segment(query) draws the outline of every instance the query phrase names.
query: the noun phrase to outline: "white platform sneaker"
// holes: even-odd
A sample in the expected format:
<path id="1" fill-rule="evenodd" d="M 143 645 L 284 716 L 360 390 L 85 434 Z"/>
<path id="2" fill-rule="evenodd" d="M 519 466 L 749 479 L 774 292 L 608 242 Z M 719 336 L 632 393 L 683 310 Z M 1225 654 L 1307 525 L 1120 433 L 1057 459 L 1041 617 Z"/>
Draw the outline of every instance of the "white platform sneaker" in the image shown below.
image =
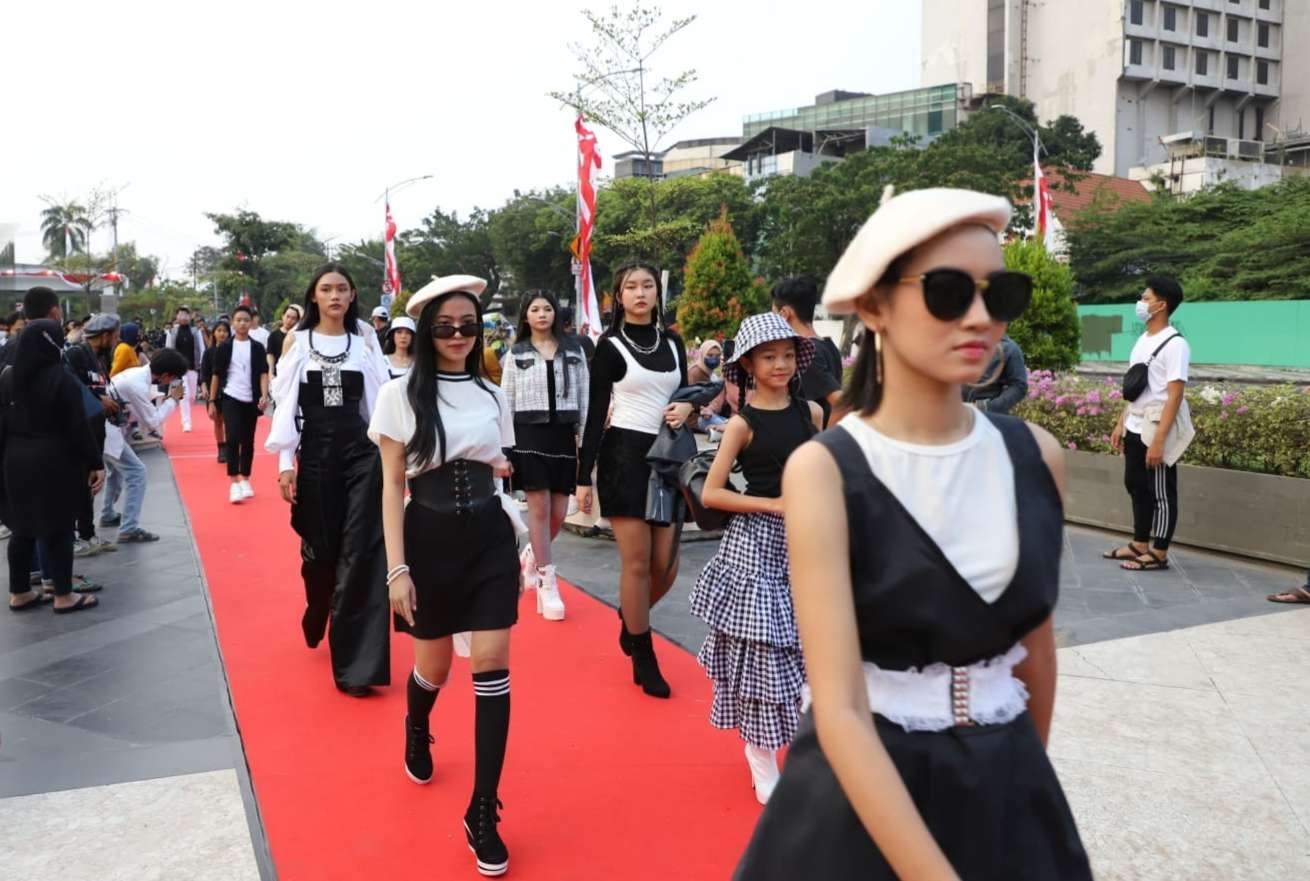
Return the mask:
<path id="1" fill-rule="evenodd" d="M 252 486 L 249 481 L 243 479 L 239 484 L 244 499 L 250 499 L 254 497 L 255 493 Z"/>
<path id="2" fill-rule="evenodd" d="M 235 504 L 241 502 L 245 497 L 242 491 L 240 483 L 230 483 L 229 498 L 229 502 Z"/>
<path id="3" fill-rule="evenodd" d="M 565 620 L 565 607 L 560 596 L 558 588 L 556 569 L 555 565 L 548 565 L 537 570 L 537 611 L 547 620 L 556 621 Z"/>
<path id="4" fill-rule="evenodd" d="M 531 544 L 526 544 L 520 555 L 521 590 L 535 590 L 538 586 L 538 570 L 536 566 L 535 559 Z"/>
<path id="5" fill-rule="evenodd" d="M 756 797 L 760 804 L 766 804 L 780 777 L 780 773 L 777 764 L 777 751 L 757 747 L 747 744 L 745 748 L 745 755 L 751 772 L 752 782 Z"/>

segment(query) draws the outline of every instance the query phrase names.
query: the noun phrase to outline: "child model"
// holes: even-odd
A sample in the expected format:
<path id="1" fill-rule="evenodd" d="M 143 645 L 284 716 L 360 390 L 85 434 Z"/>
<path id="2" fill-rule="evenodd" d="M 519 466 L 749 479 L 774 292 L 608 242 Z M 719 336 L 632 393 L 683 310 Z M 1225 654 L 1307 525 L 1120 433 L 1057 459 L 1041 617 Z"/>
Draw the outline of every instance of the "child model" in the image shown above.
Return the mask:
<path id="1" fill-rule="evenodd" d="M 234 504 L 254 497 L 254 490 L 250 483 L 252 468 L 257 418 L 268 405 L 268 367 L 264 346 L 250 335 L 252 313 L 248 306 L 240 305 L 232 312 L 233 337 L 205 352 L 206 356 L 213 352 L 211 375 L 209 379 L 209 411 L 212 419 L 217 412 L 226 432 L 227 452 L 225 459 L 230 480 L 229 501 Z M 215 339 L 219 336 L 216 326 Z"/>
<path id="2" fill-rule="evenodd" d="M 783 494 L 793 596 L 812 698 L 780 778 L 735 875 L 738 880 L 820 878 L 830 881 L 1091 881 L 1087 856 L 1045 748 L 1054 704 L 1056 654 L 1050 616 L 1058 594 L 1064 470 L 1061 447 L 1047 432 L 1007 416 L 983 413 L 962 401 L 962 386 L 979 380 L 1010 323 L 1021 315 L 1031 296 L 1032 278 L 1006 269 L 998 240 L 1012 213 L 1005 199 L 969 191 L 932 188 L 887 199 L 854 239 L 828 278 L 823 301 L 830 314 L 857 313 L 867 332 L 844 399 L 854 412 L 794 453 L 784 475 Z"/>
<path id="3" fill-rule="evenodd" d="M 480 873 L 495 877 L 508 871 L 509 853 L 498 833 L 498 788 L 505 755 L 510 715 L 509 630 L 516 621 L 519 584 L 516 533 L 524 531 L 516 506 L 498 487 L 511 470 L 506 451 L 514 445 L 513 423 L 503 391 L 482 378 L 482 317 L 478 296 L 487 284 L 480 278 L 458 275 L 434 279 L 411 297 L 406 310 L 417 318 L 414 364 L 408 376 L 384 385 L 368 433 L 380 447 L 384 473 L 382 498 L 389 598 L 398 629 L 413 636 L 415 666 L 407 685 L 405 772 L 415 783 L 428 783 L 434 775 L 429 716 L 450 671 L 453 634 L 471 630 L 471 664 L 475 701 L 475 779 L 472 797 L 464 816 L 464 832 Z M 408 479 L 411 503 L 403 502 Z"/>
<path id="4" fill-rule="evenodd" d="M 715 684 L 710 724 L 718 728 L 740 730 L 757 799 L 765 804 L 778 778 L 776 751 L 790 742 L 799 724 L 804 670 L 791 599 L 781 493 L 783 467 L 789 455 L 811 437 L 822 422 L 822 409 L 800 397 L 799 379 L 814 357 L 814 342 L 795 333 L 780 316 L 772 313 L 748 317 L 740 327 L 734 352 L 723 370 L 744 399 L 747 389 L 755 390 L 750 404 L 739 402 L 739 412 L 730 419 L 703 489 L 704 505 L 734 513 L 719 549 L 702 572 L 691 595 L 691 610 L 712 628 L 697 658 Z M 748 488 L 743 495 L 726 486 L 734 463 L 740 464 Z"/>

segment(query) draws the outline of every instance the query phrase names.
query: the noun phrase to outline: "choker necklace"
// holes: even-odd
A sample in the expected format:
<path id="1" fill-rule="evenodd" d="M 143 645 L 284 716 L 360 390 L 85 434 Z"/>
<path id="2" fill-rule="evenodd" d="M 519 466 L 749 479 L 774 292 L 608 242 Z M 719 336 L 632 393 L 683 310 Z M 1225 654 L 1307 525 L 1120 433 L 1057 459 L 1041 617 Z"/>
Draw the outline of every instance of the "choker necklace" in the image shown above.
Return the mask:
<path id="1" fill-rule="evenodd" d="M 643 355 L 650 355 L 655 353 L 659 349 L 662 342 L 662 335 L 657 327 L 655 330 L 655 341 L 651 346 L 647 347 L 640 346 L 633 341 L 626 333 L 626 324 L 621 324 L 619 330 L 619 334 L 626 343 L 636 352 Z"/>
<path id="2" fill-rule="evenodd" d="M 344 397 L 340 365 L 346 362 L 349 355 L 352 335 L 347 333 L 347 344 L 345 350 L 337 355 L 327 356 L 317 351 L 313 344 L 313 333 L 311 328 L 308 332 L 309 357 L 319 365 L 321 373 L 323 404 L 328 407 L 338 407 L 344 405 Z"/>

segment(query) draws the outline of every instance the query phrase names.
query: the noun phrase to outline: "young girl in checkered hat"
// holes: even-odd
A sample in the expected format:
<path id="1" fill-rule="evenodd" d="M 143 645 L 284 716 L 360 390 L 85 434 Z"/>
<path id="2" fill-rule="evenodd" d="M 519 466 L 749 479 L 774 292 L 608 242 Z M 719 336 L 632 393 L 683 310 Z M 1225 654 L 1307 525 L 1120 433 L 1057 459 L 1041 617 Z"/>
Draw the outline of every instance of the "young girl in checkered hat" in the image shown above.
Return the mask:
<path id="1" fill-rule="evenodd" d="M 776 751 L 789 743 L 798 726 L 805 674 L 791 598 L 781 493 L 783 467 L 789 455 L 822 427 L 822 409 L 801 397 L 799 378 L 814 358 L 814 341 L 800 336 L 777 314 L 768 313 L 748 318 L 741 324 L 734 352 L 722 372 L 739 390 L 738 412 L 729 421 L 703 489 L 704 505 L 733 513 L 719 549 L 699 577 L 691 598 L 691 609 L 711 628 L 697 659 L 714 683 L 711 725 L 740 731 L 757 799 L 765 804 L 778 778 Z M 728 477 L 735 464 L 739 464 L 747 487 L 742 494 L 728 487 Z"/>

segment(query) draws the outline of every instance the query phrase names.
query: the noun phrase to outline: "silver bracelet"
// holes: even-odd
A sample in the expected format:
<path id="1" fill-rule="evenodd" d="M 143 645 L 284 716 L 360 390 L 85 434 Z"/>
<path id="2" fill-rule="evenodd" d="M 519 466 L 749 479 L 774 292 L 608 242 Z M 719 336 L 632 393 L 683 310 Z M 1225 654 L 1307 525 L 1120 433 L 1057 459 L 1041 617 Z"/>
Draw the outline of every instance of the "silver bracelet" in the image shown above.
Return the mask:
<path id="1" fill-rule="evenodd" d="M 385 581 L 385 585 L 389 587 L 392 582 L 401 575 L 409 572 L 410 568 L 408 565 L 402 564 L 395 567 L 388 572 Z"/>

